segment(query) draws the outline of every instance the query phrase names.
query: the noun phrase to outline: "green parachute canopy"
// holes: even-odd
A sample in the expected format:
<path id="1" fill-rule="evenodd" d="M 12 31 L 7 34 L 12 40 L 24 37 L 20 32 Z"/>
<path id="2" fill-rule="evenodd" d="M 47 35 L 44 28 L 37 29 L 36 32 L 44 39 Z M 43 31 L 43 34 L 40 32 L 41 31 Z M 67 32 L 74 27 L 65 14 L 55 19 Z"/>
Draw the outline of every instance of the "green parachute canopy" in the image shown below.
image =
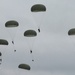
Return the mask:
<path id="1" fill-rule="evenodd" d="M 24 32 L 24 36 L 29 37 L 33 37 L 37 36 L 37 35 L 36 31 L 32 30 L 28 30 Z"/>
<path id="2" fill-rule="evenodd" d="M 0 39 L 0 45 L 8 45 L 8 41 L 3 39 Z"/>
<path id="3" fill-rule="evenodd" d="M 45 12 L 46 11 L 46 7 L 42 4 L 36 4 L 31 7 L 31 12 Z"/>
<path id="4" fill-rule="evenodd" d="M 30 70 L 30 66 L 26 64 L 21 64 L 17 67 L 19 68 L 27 70 Z"/>
<path id="5" fill-rule="evenodd" d="M 75 35 L 75 28 L 73 28 L 68 31 L 68 35 Z"/>
<path id="6" fill-rule="evenodd" d="M 10 28 L 19 26 L 19 23 L 17 21 L 11 20 L 9 22 L 8 20 L 5 24 L 5 27 L 9 27 L 7 28 L 11 27 Z"/>
<path id="7" fill-rule="evenodd" d="M 0 56 L 2 56 L 2 53 L 0 51 Z"/>

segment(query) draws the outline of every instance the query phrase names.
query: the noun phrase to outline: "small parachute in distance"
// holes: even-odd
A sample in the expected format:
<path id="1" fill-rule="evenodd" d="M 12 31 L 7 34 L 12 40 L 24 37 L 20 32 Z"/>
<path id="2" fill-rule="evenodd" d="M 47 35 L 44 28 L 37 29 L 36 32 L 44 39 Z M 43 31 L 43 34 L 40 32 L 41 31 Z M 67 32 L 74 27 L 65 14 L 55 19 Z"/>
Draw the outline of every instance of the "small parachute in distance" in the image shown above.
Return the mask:
<path id="1" fill-rule="evenodd" d="M 45 12 L 46 11 L 46 7 L 42 4 L 36 4 L 31 7 L 31 12 Z"/>
<path id="2" fill-rule="evenodd" d="M 28 30 L 24 32 L 24 36 L 29 37 L 33 37 L 37 36 L 37 35 L 36 31 L 32 30 Z"/>
<path id="3" fill-rule="evenodd" d="M 19 26 L 19 23 L 18 22 L 14 20 L 9 20 L 11 21 L 7 21 L 5 24 L 5 28 L 6 27 L 10 28 Z"/>
<path id="4" fill-rule="evenodd" d="M 0 39 L 0 45 L 8 45 L 8 41 L 3 39 Z"/>
<path id="5" fill-rule="evenodd" d="M 17 67 L 19 68 L 27 70 L 30 70 L 31 69 L 29 65 L 27 64 L 21 64 Z"/>
<path id="6" fill-rule="evenodd" d="M 75 28 L 73 28 L 68 31 L 68 35 L 75 35 Z"/>

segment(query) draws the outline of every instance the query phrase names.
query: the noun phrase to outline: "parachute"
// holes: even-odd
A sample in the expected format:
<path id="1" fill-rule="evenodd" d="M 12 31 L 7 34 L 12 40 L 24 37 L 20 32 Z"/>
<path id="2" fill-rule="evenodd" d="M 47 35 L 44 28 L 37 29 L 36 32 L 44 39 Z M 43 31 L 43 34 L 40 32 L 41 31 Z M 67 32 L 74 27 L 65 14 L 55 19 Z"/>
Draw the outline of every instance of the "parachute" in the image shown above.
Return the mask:
<path id="1" fill-rule="evenodd" d="M 24 32 L 24 36 L 25 36 L 30 47 L 31 52 L 32 54 L 32 48 L 34 41 L 34 40 L 37 35 L 36 31 L 34 30 L 29 29 L 31 30 L 27 30 Z"/>
<path id="2" fill-rule="evenodd" d="M 8 41 L 3 39 L 0 39 L 0 45 L 8 45 Z"/>
<path id="3" fill-rule="evenodd" d="M 24 32 L 24 36 L 25 36 L 30 50 L 30 54 L 34 53 L 32 52 L 34 51 L 32 51 L 35 39 L 36 35 L 37 37 L 37 32 L 34 30 L 29 29 L 31 30 L 27 30 Z M 33 58 L 32 61 L 34 61 Z"/>
<path id="4" fill-rule="evenodd" d="M 16 26 L 17 28 L 19 25 L 19 23 L 18 22 L 14 20 L 9 20 L 11 21 L 7 21 L 5 24 L 5 27 L 9 29 L 6 30 L 8 30 L 12 39 L 12 43 L 14 44 L 14 35 L 16 34 L 12 34 Z M 16 30 L 17 32 L 17 29 Z M 15 33 L 16 33 L 16 32 L 15 31 Z"/>
<path id="5" fill-rule="evenodd" d="M 10 28 L 19 26 L 18 22 L 13 20 L 9 20 L 11 21 L 7 21 L 5 24 L 5 27 L 9 27 L 7 28 L 11 27 Z"/>
<path id="6" fill-rule="evenodd" d="M 37 36 L 37 35 L 36 31 L 32 30 L 28 30 L 24 32 L 24 36 L 29 37 L 33 37 Z"/>
<path id="7" fill-rule="evenodd" d="M 2 62 L 2 53 L 0 51 L 0 65 Z"/>
<path id="8" fill-rule="evenodd" d="M 36 4 L 31 7 L 31 11 L 35 21 L 37 22 L 38 30 L 39 33 L 40 31 L 40 27 L 45 15 L 44 12 L 46 12 L 46 6 L 42 4 Z"/>
<path id="9" fill-rule="evenodd" d="M 68 35 L 75 35 L 75 28 L 73 28 L 68 31 Z"/>
<path id="10" fill-rule="evenodd" d="M 46 7 L 44 5 L 40 4 L 36 4 L 32 6 L 31 9 L 32 12 L 42 12 L 46 11 Z"/>
<path id="11" fill-rule="evenodd" d="M 17 67 L 21 69 L 30 70 L 31 69 L 29 65 L 27 64 L 21 64 Z"/>
<path id="12" fill-rule="evenodd" d="M 14 39 L 17 32 L 17 29 L 16 29 L 19 25 L 20 24 L 16 21 L 14 20 L 10 20 L 5 23 L 5 27 L 6 27 L 9 34 L 12 40 L 13 48 L 14 46 Z M 14 48 L 14 52 L 17 52 L 15 50 Z"/>

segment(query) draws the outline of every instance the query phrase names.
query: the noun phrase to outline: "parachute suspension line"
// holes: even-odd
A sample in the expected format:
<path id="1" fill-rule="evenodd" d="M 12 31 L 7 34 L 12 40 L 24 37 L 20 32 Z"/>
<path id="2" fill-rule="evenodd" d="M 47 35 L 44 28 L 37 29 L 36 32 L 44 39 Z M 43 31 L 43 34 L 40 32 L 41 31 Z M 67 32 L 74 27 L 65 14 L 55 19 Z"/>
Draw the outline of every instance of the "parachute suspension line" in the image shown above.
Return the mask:
<path id="1" fill-rule="evenodd" d="M 16 52 L 15 45 L 15 41 L 14 40 L 18 31 L 17 29 L 15 36 L 14 34 L 14 37 L 12 37 L 11 33 L 8 31 L 10 37 L 12 41 L 11 41 L 13 45 L 14 52 Z"/>
<path id="2" fill-rule="evenodd" d="M 37 36 L 35 40 L 35 37 L 33 37 L 34 39 L 32 44 L 32 48 L 30 49 L 30 53 L 32 57 L 32 61 L 34 62 L 34 59 L 33 50 L 35 42 L 35 41 L 37 38 Z"/>
<path id="3" fill-rule="evenodd" d="M 15 49 L 15 44 L 14 46 L 15 42 L 14 44 L 14 38 L 12 37 L 10 31 L 9 33 L 10 37 L 11 37 L 13 48 L 14 52 L 16 52 Z"/>
<path id="4" fill-rule="evenodd" d="M 38 29 L 39 34 L 41 30 L 40 31 L 41 24 L 44 18 L 44 15 L 42 14 L 42 12 L 33 13 L 33 18 L 35 22 Z M 34 16 L 36 16 L 35 18 Z M 45 13 L 43 12 L 43 13 Z M 38 18 L 38 17 L 40 17 Z M 39 19 L 39 18 L 41 18 Z M 35 14 L 36 14 L 36 15 Z"/>
<path id="5" fill-rule="evenodd" d="M 33 59 L 33 48 L 31 47 L 30 40 L 29 39 L 31 39 L 29 37 L 28 38 L 26 37 L 26 41 L 29 49 L 29 53 L 30 53 L 31 57 L 32 60 L 35 60 Z M 29 39 L 28 39 L 29 38 Z M 33 43 L 33 42 L 32 42 Z"/>
<path id="6" fill-rule="evenodd" d="M 45 17 L 45 11 L 43 16 L 43 13 L 42 16 L 41 20 L 39 24 L 40 24 L 38 27 L 38 32 L 40 32 L 42 30 L 40 29 Z"/>
<path id="7" fill-rule="evenodd" d="M 16 52 L 15 45 L 13 43 L 13 48 L 14 52 Z"/>
<path id="8" fill-rule="evenodd" d="M 8 31 L 10 37 L 12 41 L 12 44 L 14 44 L 14 38 L 12 37 L 10 32 Z"/>
<path id="9" fill-rule="evenodd" d="M 32 59 L 33 62 L 34 60 L 33 50 L 35 41 L 36 40 L 35 37 L 33 37 L 34 41 L 33 39 L 32 45 L 30 49 L 30 52 Z M 36 38 L 37 38 L 37 37 L 36 36 Z"/>
<path id="10" fill-rule="evenodd" d="M 14 52 L 16 52 L 14 41 L 15 40 L 12 40 L 13 48 Z"/>
<path id="11" fill-rule="evenodd" d="M 11 35 L 10 31 L 9 34 L 11 38 L 12 42 L 10 43 L 12 43 L 14 52 L 16 52 L 15 46 L 14 39 Z"/>
<path id="12" fill-rule="evenodd" d="M 14 39 L 12 38 L 11 34 L 7 29 L 6 32 L 8 32 L 8 36 L 9 35 L 11 39 L 11 43 L 14 44 Z"/>
<path id="13" fill-rule="evenodd" d="M 31 50 L 30 49 L 30 53 L 31 55 L 32 61 L 34 61 L 34 57 L 32 53 L 34 52 Z"/>
<path id="14" fill-rule="evenodd" d="M 27 42 L 29 47 L 29 48 L 32 61 L 34 61 L 33 50 L 33 48 L 34 40 L 31 45 L 29 41 Z"/>
<path id="15" fill-rule="evenodd" d="M 12 36 L 11 37 L 11 33 L 7 30 L 10 37 L 12 41 L 12 44 L 14 44 L 14 40 Z"/>
<path id="16" fill-rule="evenodd" d="M 14 34 L 14 38 L 12 38 L 12 43 L 14 48 L 14 52 L 16 52 L 15 45 L 15 44 L 14 40 L 18 31 L 17 29 L 15 36 Z"/>
<path id="17" fill-rule="evenodd" d="M 15 50 L 15 45 L 14 47 L 15 42 L 14 44 L 14 39 L 11 34 L 9 30 L 8 29 L 8 33 L 11 39 L 11 42 L 13 46 L 13 49 Z M 14 52 L 15 52 L 15 51 L 14 51 Z"/>
<path id="18" fill-rule="evenodd" d="M 38 19 L 36 21 L 34 16 L 34 20 L 35 21 L 38 28 L 38 32 L 40 33 L 41 30 L 40 28 L 45 17 L 45 12 L 37 12 L 37 13 L 35 13 L 37 15 L 38 14 L 38 17 L 37 17 Z M 38 17 L 40 17 L 38 18 Z M 34 14 L 34 13 L 33 13 Z M 40 19 L 39 19 L 40 18 Z"/>

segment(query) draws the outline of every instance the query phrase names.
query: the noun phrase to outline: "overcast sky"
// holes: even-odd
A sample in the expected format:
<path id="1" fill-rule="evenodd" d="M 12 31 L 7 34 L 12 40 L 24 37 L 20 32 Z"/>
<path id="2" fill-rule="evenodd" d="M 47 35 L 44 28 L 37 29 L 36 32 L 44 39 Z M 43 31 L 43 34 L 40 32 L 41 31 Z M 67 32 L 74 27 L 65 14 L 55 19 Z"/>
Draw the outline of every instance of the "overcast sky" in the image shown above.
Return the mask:
<path id="1" fill-rule="evenodd" d="M 0 39 L 4 39 L 8 40 L 9 44 L 8 46 L 0 46 L 0 50 L 2 54 L 2 63 L 0 66 L 0 75 L 26 75 L 48 75 L 75 75 L 75 40 L 75 36 L 70 36 L 69 37 L 68 32 L 71 28 L 75 28 L 75 1 L 73 0 L 3 0 L 1 1 L 0 2 Z M 46 6 L 46 12 L 42 13 L 37 13 L 35 14 L 31 12 L 31 7 L 35 4 L 42 4 Z M 24 31 L 31 29 L 32 29 L 36 31 L 37 32 L 37 36 L 33 38 L 28 38 L 24 36 Z M 19 24 L 20 25 L 16 28 L 7 28 L 5 27 L 5 23 L 10 20 L 14 20 L 18 22 Z M 22 63 L 30 65 L 31 69 L 30 71 L 24 70 L 25 69 L 20 69 L 19 70 L 18 65 Z M 40 27 L 41 32 L 39 33 L 38 31 L 38 27 Z M 32 49 L 33 53 L 31 55 L 30 53 L 30 49 Z M 14 40 L 14 45 L 12 44 L 12 40 Z M 14 52 L 14 49 L 16 49 L 16 52 Z M 32 62 L 32 59 L 34 59 L 34 62 Z"/>

